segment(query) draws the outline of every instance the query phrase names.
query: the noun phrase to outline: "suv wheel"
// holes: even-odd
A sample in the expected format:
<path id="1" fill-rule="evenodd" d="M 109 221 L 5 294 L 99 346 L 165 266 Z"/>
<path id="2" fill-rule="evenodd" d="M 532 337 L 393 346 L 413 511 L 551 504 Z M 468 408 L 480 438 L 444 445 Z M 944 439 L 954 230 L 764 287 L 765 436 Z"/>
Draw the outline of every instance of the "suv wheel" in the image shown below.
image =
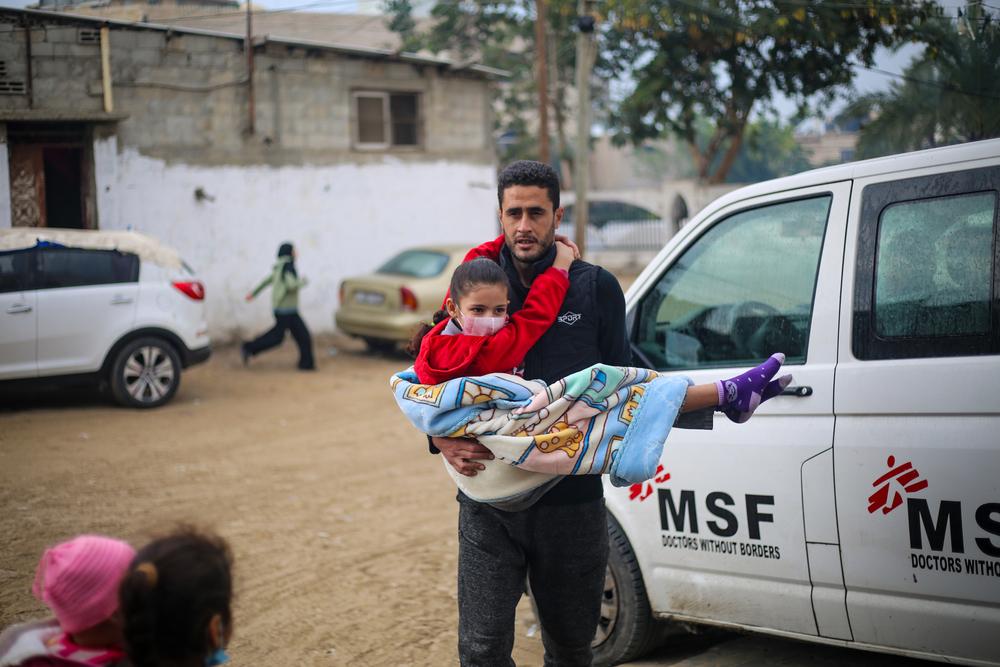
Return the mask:
<path id="1" fill-rule="evenodd" d="M 652 615 L 641 572 L 630 543 L 616 520 L 609 514 L 608 523 L 610 550 L 601 610 L 601 616 L 593 644 L 595 667 L 613 665 L 632 660 L 651 651 L 663 642 L 670 630 L 669 625 L 655 619 Z"/>
<path id="2" fill-rule="evenodd" d="M 111 391 L 116 401 L 125 407 L 151 408 L 160 406 L 170 400 L 176 392 L 180 383 L 181 365 L 179 357 L 172 345 L 159 338 L 140 338 L 125 345 L 118 353 L 111 367 L 110 378 Z"/>

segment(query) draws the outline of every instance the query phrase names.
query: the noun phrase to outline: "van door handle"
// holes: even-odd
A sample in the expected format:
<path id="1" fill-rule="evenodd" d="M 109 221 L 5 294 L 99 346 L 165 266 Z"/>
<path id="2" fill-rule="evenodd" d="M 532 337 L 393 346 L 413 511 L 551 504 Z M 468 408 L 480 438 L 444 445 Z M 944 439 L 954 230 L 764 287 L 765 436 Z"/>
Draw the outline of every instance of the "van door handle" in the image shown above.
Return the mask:
<path id="1" fill-rule="evenodd" d="M 18 314 L 29 313 L 34 309 L 31 306 L 23 304 L 14 304 L 7 309 L 5 313 L 12 314 Z"/>
<path id="2" fill-rule="evenodd" d="M 110 305 L 123 305 L 130 304 L 133 302 L 133 298 L 117 295 L 112 298 Z"/>
<path id="3" fill-rule="evenodd" d="M 807 397 L 813 395 L 813 389 L 809 386 L 787 386 L 780 395 L 802 397 Z"/>

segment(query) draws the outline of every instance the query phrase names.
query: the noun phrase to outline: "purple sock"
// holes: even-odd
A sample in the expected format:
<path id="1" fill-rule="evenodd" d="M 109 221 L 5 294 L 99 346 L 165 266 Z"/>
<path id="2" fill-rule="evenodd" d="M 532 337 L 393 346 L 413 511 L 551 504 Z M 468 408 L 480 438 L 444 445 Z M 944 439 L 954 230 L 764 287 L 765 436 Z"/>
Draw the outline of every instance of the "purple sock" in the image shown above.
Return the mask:
<path id="1" fill-rule="evenodd" d="M 792 380 L 792 375 L 785 375 L 775 380 L 771 380 L 778 371 L 785 359 L 784 353 L 775 353 L 762 364 L 728 380 L 717 381 L 716 386 L 719 397 L 719 410 L 736 423 L 742 423 L 748 420 L 761 403 L 779 394 Z"/>

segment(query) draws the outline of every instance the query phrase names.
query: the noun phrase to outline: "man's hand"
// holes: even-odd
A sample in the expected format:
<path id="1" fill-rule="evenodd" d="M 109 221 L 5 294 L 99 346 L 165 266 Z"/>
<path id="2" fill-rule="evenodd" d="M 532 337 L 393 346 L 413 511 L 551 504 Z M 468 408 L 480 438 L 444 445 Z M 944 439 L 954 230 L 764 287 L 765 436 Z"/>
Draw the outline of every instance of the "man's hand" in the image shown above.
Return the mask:
<path id="1" fill-rule="evenodd" d="M 249 302 L 253 300 L 254 296 L 252 292 L 250 292 L 245 295 L 245 302 Z"/>
<path id="2" fill-rule="evenodd" d="M 477 460 L 492 460 L 494 456 L 490 450 L 473 439 L 461 438 L 431 437 L 431 440 L 448 462 L 453 467 L 461 474 L 468 476 L 475 476 L 479 470 L 483 470 L 485 466 Z"/>

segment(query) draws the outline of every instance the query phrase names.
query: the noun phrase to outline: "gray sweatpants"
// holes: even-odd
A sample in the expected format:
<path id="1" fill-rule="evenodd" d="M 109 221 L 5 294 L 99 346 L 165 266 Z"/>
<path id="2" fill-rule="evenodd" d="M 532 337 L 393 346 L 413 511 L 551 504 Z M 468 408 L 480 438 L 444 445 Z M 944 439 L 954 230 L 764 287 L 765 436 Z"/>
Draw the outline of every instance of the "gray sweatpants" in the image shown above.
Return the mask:
<path id="1" fill-rule="evenodd" d="M 460 500 L 459 525 L 458 597 L 459 609 L 459 658 L 464 667 L 508 667 L 515 664 L 510 657 L 514 641 L 515 611 L 528 575 L 540 618 L 546 667 L 589 666 L 592 660 L 591 643 L 598 625 L 608 552 L 605 503 L 603 498 L 581 504 L 548 506 L 536 505 L 519 512 L 507 512 L 465 499 Z"/>

